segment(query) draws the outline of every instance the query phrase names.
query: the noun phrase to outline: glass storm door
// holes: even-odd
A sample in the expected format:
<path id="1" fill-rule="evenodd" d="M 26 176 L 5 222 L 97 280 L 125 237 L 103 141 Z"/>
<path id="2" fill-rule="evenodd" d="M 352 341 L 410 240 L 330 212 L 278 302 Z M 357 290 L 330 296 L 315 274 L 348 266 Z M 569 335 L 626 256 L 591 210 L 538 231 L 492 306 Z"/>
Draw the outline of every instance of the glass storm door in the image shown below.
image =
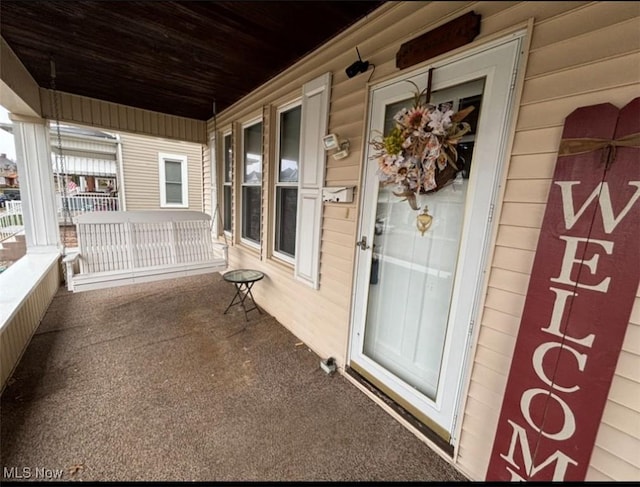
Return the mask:
<path id="1" fill-rule="evenodd" d="M 496 188 L 506 123 L 511 96 L 511 84 L 519 50 L 519 38 L 438 67 L 433 72 L 431 104 L 451 103 L 454 112 L 473 104 L 475 110 L 465 119 L 473 128 L 458 144 L 458 154 L 465 167 L 453 182 L 434 193 L 419 196 L 417 202 L 421 209 L 426 205 L 433 218 L 431 226 L 423 235 L 416 227 L 416 217 L 420 212 L 411 209 L 407 202 L 393 194 L 395 187 L 379 185 L 374 150 L 368 149 L 364 174 L 360 233 L 368 245 L 360 245 L 357 257 L 355 294 L 350 352 L 350 365 L 448 441 L 453 443 L 454 418 L 470 331 L 476 310 L 475 304 L 482 282 L 493 196 Z M 412 106 L 415 87 L 408 80 L 424 90 L 429 72 L 425 69 L 408 74 L 399 79 L 371 89 L 367 141 L 379 133 L 387 134 L 394 126 L 393 116 L 402 108 Z"/>

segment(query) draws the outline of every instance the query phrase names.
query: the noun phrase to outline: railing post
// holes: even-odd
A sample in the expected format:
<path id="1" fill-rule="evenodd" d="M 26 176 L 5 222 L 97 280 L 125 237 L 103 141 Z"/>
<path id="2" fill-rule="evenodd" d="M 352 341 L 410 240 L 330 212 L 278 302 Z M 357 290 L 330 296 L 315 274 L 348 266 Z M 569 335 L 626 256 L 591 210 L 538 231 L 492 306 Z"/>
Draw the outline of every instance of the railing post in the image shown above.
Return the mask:
<path id="1" fill-rule="evenodd" d="M 14 139 L 16 150 L 18 171 L 21 189 L 21 201 L 27 248 L 27 253 L 43 253 L 61 250 L 60 232 L 58 224 L 52 166 L 50 152 L 49 132 L 46 120 L 38 118 L 10 114 L 14 127 Z"/>

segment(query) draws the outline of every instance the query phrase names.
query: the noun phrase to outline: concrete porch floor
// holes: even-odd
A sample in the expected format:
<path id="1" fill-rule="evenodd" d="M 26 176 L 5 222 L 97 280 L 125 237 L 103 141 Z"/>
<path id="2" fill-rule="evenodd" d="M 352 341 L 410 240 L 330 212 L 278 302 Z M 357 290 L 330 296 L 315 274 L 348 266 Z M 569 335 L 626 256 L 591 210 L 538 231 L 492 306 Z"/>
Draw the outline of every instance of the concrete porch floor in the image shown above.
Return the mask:
<path id="1" fill-rule="evenodd" d="M 88 481 L 183 480 L 208 481 L 239 480 L 373 480 L 465 481 L 464 477 L 340 375 L 327 376 L 319 367 L 319 358 L 271 316 L 251 311 L 246 329 L 243 311 L 235 305 L 226 316 L 222 313 L 234 295 L 233 286 L 216 274 L 75 294 L 60 288 L 1 398 L 1 430 L 0 463 L 4 476 L 9 468 L 63 469 L 63 479 Z"/>

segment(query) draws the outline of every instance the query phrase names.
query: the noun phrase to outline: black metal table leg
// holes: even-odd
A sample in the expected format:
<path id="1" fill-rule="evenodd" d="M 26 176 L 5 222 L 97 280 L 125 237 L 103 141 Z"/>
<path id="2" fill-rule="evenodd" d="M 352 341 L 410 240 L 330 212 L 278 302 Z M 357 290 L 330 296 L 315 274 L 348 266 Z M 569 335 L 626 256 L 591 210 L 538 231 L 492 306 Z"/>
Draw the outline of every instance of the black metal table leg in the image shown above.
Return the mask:
<path id="1" fill-rule="evenodd" d="M 242 304 L 241 286 L 243 286 L 239 283 L 233 283 L 235 284 L 236 292 L 231 302 L 225 310 L 223 314 L 226 314 L 231 307 L 236 304 Z M 238 302 L 236 302 L 236 298 L 238 298 Z"/>
<path id="2" fill-rule="evenodd" d="M 224 312 L 225 315 L 231 307 L 238 304 L 241 305 L 245 314 L 245 320 L 248 321 L 248 312 L 257 309 L 261 315 L 262 311 L 255 301 L 251 291 L 253 284 L 264 277 L 264 274 L 259 271 L 244 269 L 241 270 L 231 271 L 223 275 L 224 279 L 234 284 L 236 288 L 236 293 Z M 245 301 L 248 297 L 253 303 L 253 307 L 247 308 Z"/>
<path id="3" fill-rule="evenodd" d="M 236 288 L 236 293 L 233 298 L 231 302 L 223 313 L 226 314 L 230 308 L 234 305 L 240 304 L 242 306 L 245 316 L 246 321 L 248 321 L 248 312 L 256 309 L 262 315 L 262 311 L 255 301 L 251 291 L 254 282 L 245 283 L 244 281 L 239 283 L 234 283 Z M 253 304 L 253 307 L 247 308 L 245 304 L 247 298 L 248 296 Z"/>
<path id="4" fill-rule="evenodd" d="M 256 282 L 252 282 L 245 284 L 246 288 L 243 301 L 243 307 L 245 311 L 245 317 L 248 322 L 247 312 L 256 309 L 261 314 L 263 313 L 255 301 L 252 294 L 251 289 L 254 286 L 252 285 Z M 244 300 L 248 295 L 253 303 L 253 307 L 248 309 L 244 306 Z"/>

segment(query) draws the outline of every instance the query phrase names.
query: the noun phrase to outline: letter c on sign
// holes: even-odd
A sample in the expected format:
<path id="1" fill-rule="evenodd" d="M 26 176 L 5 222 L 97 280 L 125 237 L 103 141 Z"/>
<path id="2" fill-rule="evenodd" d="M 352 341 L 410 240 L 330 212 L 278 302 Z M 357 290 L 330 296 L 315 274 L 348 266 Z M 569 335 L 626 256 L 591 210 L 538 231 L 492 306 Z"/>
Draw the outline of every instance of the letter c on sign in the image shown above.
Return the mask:
<path id="1" fill-rule="evenodd" d="M 539 432 L 544 436 L 555 441 L 562 441 L 571 437 L 575 431 L 575 418 L 569 406 L 560 398 L 556 395 L 543 389 L 537 388 L 526 390 L 522 395 L 520 403 L 521 411 L 528 424 L 535 430 Z M 562 408 L 564 416 L 563 426 L 560 431 L 554 434 L 549 434 L 533 423 L 530 413 L 530 407 L 532 399 L 539 394 L 549 395 L 549 397 L 555 399 Z"/>
<path id="2" fill-rule="evenodd" d="M 564 345 L 557 342 L 545 342 L 538 346 L 535 351 L 532 358 L 532 363 L 537 376 L 546 384 L 550 386 L 554 389 L 561 392 L 571 393 L 581 389 L 577 384 L 571 387 L 564 387 L 554 383 L 547 376 L 543 368 L 543 361 L 544 357 L 549 350 L 560 347 L 560 351 L 565 350 L 570 351 L 575 357 L 578 364 L 578 370 L 582 372 L 586 364 L 587 358 L 586 354 L 581 354 L 571 347 L 565 344 Z"/>

